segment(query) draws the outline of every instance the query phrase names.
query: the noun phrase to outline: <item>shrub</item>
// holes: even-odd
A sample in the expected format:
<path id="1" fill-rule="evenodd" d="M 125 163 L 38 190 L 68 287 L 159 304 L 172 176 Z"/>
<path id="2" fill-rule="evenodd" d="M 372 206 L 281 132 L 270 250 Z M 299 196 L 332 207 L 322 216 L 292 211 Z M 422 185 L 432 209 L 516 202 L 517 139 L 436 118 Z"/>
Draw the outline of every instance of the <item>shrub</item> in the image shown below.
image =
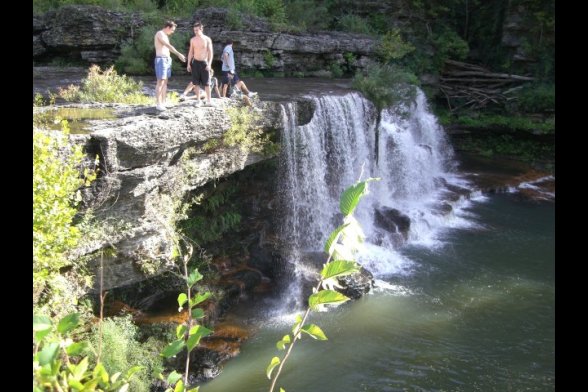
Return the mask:
<path id="1" fill-rule="evenodd" d="M 330 69 L 331 77 L 335 78 L 339 78 L 343 76 L 343 71 L 340 66 L 336 63 L 332 63 L 330 67 Z"/>
<path id="2" fill-rule="evenodd" d="M 409 53 L 415 50 L 414 46 L 404 41 L 400 34 L 400 29 L 394 29 L 387 32 L 381 39 L 376 49 L 377 54 L 385 64 L 393 60 L 397 60 L 402 58 Z"/>
<path id="3" fill-rule="evenodd" d="M 85 169 L 84 177 L 80 177 L 79 166 L 84 156 L 81 146 L 72 146 L 68 144 L 67 133 L 68 133 L 67 122 L 64 122 L 64 132 L 47 132 L 33 128 L 33 293 L 39 293 L 44 287 L 47 280 L 58 273 L 59 269 L 69 264 L 66 255 L 69 250 L 76 246 L 81 236 L 80 231 L 72 222 L 77 210 L 77 206 L 81 199 L 78 188 L 87 184 L 95 178 L 95 172 Z"/>
<path id="4" fill-rule="evenodd" d="M 276 61 L 276 59 L 273 54 L 270 50 L 266 49 L 263 55 L 266 66 L 270 69 L 272 68 Z"/>
<path id="5" fill-rule="evenodd" d="M 339 19 L 336 26 L 338 30 L 355 33 L 365 34 L 370 35 L 374 33 L 373 30 L 365 19 L 357 15 L 347 14 Z"/>
<path id="6" fill-rule="evenodd" d="M 231 128 L 223 135 L 223 141 L 226 145 L 231 146 L 239 145 L 243 151 L 249 151 L 257 153 L 263 153 L 267 144 L 271 144 L 270 135 L 264 134 L 263 130 L 259 124 L 260 118 L 259 114 L 247 107 L 241 107 L 239 108 L 228 108 L 227 112 L 231 120 Z"/>
<path id="7" fill-rule="evenodd" d="M 257 15 L 267 18 L 270 22 L 275 25 L 284 23 L 286 19 L 285 7 L 282 0 L 256 0 L 255 4 Z"/>
<path id="8" fill-rule="evenodd" d="M 535 84 L 524 87 L 518 95 L 519 104 L 518 105 L 518 109 L 524 112 L 550 112 L 554 110 L 555 106 L 555 84 Z"/>
<path id="9" fill-rule="evenodd" d="M 441 69 L 446 59 L 463 60 L 467 57 L 469 51 L 468 43 L 464 40 L 453 30 L 445 30 L 434 39 L 433 42 L 436 48 L 435 60 L 437 68 Z"/>
<path id="10" fill-rule="evenodd" d="M 139 366 L 132 367 L 123 374 L 109 374 L 101 363 L 90 365 L 88 357 L 79 358 L 91 348 L 85 341 L 75 342 L 69 337 L 78 326 L 80 321 L 80 314 L 73 313 L 61 318 L 56 325 L 49 317 L 42 315 L 33 315 L 33 392 L 54 391 L 126 391 L 129 385 L 129 381 L 140 368 Z"/>
<path id="11" fill-rule="evenodd" d="M 141 103 L 143 104 L 151 102 L 151 99 L 142 93 L 142 82 L 137 82 L 125 75 L 118 75 L 112 66 L 103 71 L 97 65 L 93 65 L 89 68 L 87 77 L 82 80 L 81 87 L 71 85 L 67 88 L 59 91 L 60 96 L 69 101 L 76 100 L 83 102 L 108 102 L 131 103 Z"/>
<path id="12" fill-rule="evenodd" d="M 406 101 L 414 99 L 416 92 L 415 85 L 418 85 L 418 78 L 413 74 L 400 67 L 393 65 L 387 65 L 383 66 L 377 65 L 371 65 L 367 70 L 365 75 L 359 74 L 354 77 L 352 85 L 357 89 L 376 106 L 379 111 L 399 101 Z"/>
<path id="13" fill-rule="evenodd" d="M 140 343 L 136 338 L 138 332 L 137 328 L 133 323 L 130 315 L 124 317 L 112 318 L 104 320 L 102 326 L 102 350 L 101 359 L 102 363 L 108 372 L 112 374 L 125 371 L 133 366 L 141 366 L 141 368 L 130 381 L 130 391 L 148 391 L 154 374 L 156 375 L 162 371 L 163 367 L 161 358 L 158 354 L 162 347 L 158 347 L 150 341 L 149 345 Z M 96 326 L 93 332 L 91 339 L 93 347 L 98 347 L 100 336 Z"/>

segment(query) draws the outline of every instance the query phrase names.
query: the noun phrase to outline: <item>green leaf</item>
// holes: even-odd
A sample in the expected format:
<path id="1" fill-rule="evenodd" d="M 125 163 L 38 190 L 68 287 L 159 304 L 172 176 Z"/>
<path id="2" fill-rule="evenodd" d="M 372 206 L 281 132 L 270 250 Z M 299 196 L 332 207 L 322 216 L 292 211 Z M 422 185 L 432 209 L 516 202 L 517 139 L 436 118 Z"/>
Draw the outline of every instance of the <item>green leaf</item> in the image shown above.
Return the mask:
<path id="1" fill-rule="evenodd" d="M 91 379 L 86 381 L 85 380 L 83 387 L 85 388 L 82 390 L 87 391 L 96 391 L 96 389 L 99 383 L 99 380 L 94 378 Z"/>
<path id="2" fill-rule="evenodd" d="M 348 247 L 341 244 L 336 244 L 335 243 L 334 248 L 332 255 L 332 260 L 353 260 L 353 255 L 352 250 Z"/>
<path id="3" fill-rule="evenodd" d="M 132 367 L 126 372 L 124 377 L 128 380 L 129 379 L 136 373 L 144 368 L 143 366 L 136 365 Z"/>
<path id="4" fill-rule="evenodd" d="M 184 348 L 185 344 L 184 340 L 182 339 L 178 339 L 169 344 L 163 351 L 161 354 L 163 357 L 168 358 L 174 356 Z"/>
<path id="5" fill-rule="evenodd" d="M 280 392 L 287 392 L 282 388 L 280 388 Z"/>
<path id="6" fill-rule="evenodd" d="M 354 215 L 350 215 L 344 218 L 344 222 L 348 225 L 342 234 L 340 240 L 340 244 L 348 248 L 354 253 L 365 240 L 365 235 L 359 223 L 353 216 Z"/>
<path id="7" fill-rule="evenodd" d="M 188 338 L 187 343 L 188 352 L 192 351 L 195 346 L 198 345 L 201 338 L 209 335 L 214 331 L 202 326 L 198 325 L 191 328 L 189 333 L 190 337 Z"/>
<path id="8" fill-rule="evenodd" d="M 273 370 L 276 366 L 280 364 L 280 360 L 277 356 L 273 357 L 270 363 L 266 369 L 266 372 L 267 378 L 271 380 L 271 374 Z"/>
<path id="9" fill-rule="evenodd" d="M 51 331 L 50 327 L 49 329 L 42 330 L 35 332 L 35 339 L 37 342 L 41 342 Z"/>
<path id="10" fill-rule="evenodd" d="M 209 298 L 211 296 L 211 292 L 207 292 L 203 294 L 198 294 L 193 297 L 190 301 L 190 308 L 192 308 L 202 302 Z"/>
<path id="11" fill-rule="evenodd" d="M 119 392 L 126 392 L 129 388 L 130 384 L 129 383 L 125 383 L 118 391 Z"/>
<path id="12" fill-rule="evenodd" d="M 190 287 L 203 278 L 203 275 L 200 274 L 198 270 L 199 269 L 196 269 L 192 271 L 188 277 L 188 281 L 187 282 Z"/>
<path id="13" fill-rule="evenodd" d="M 59 321 L 57 329 L 59 333 L 64 334 L 74 329 L 79 323 L 80 314 L 78 313 L 73 313 L 64 317 Z"/>
<path id="14" fill-rule="evenodd" d="M 203 309 L 199 308 L 196 308 L 192 310 L 192 318 L 197 319 L 203 318 L 205 315 Z"/>
<path id="15" fill-rule="evenodd" d="M 186 343 L 187 347 L 188 353 L 192 351 L 194 347 L 196 347 L 199 343 L 202 337 L 201 335 L 197 334 L 193 335 L 192 335 L 188 338 Z"/>
<path id="16" fill-rule="evenodd" d="M 103 383 L 107 383 L 109 378 L 108 373 L 104 367 L 102 363 L 97 363 L 93 371 L 93 375 L 94 377 L 99 379 L 99 381 Z"/>
<path id="17" fill-rule="evenodd" d="M 297 331 L 298 333 L 298 328 L 302 322 L 303 319 L 301 315 L 297 314 L 295 318 L 295 324 L 293 325 L 292 332 L 292 333 L 295 338 Z"/>
<path id="18" fill-rule="evenodd" d="M 79 364 L 75 366 L 73 371 L 72 372 L 73 377 L 78 380 L 81 380 L 84 376 L 88 368 L 89 363 L 88 362 L 88 357 L 84 357 L 80 362 Z"/>
<path id="19" fill-rule="evenodd" d="M 331 290 L 322 290 L 317 293 L 313 294 L 309 297 L 309 304 L 310 308 L 314 311 L 322 311 L 325 305 L 338 305 L 349 300 L 349 298 L 342 294 L 338 292 Z"/>
<path id="20" fill-rule="evenodd" d="M 58 351 L 59 347 L 59 343 L 55 342 L 45 345 L 39 354 L 39 362 L 40 366 L 43 366 L 51 362 L 56 358 Z"/>
<path id="21" fill-rule="evenodd" d="M 187 330 L 187 326 L 184 324 L 179 324 L 176 328 L 176 337 L 179 339 L 183 338 Z"/>
<path id="22" fill-rule="evenodd" d="M 340 200 L 340 209 L 341 213 L 345 216 L 352 214 L 356 207 L 358 203 L 366 188 L 365 182 L 361 182 L 348 187 L 342 194 Z"/>
<path id="23" fill-rule="evenodd" d="M 42 331 L 50 329 L 52 325 L 52 322 L 50 318 L 46 316 L 42 315 L 33 315 L 33 331 Z"/>
<path id="24" fill-rule="evenodd" d="M 84 389 L 84 385 L 78 380 L 74 378 L 70 378 L 67 380 L 69 388 L 70 387 L 75 389 L 73 390 L 82 390 Z"/>
<path id="25" fill-rule="evenodd" d="M 190 392 L 199 392 L 199 386 L 194 388 L 193 388 L 187 391 Z"/>
<path id="26" fill-rule="evenodd" d="M 111 377 L 111 383 L 115 383 L 117 381 L 121 374 L 121 372 L 118 372 L 114 373 Z"/>
<path id="27" fill-rule="evenodd" d="M 340 233 L 344 230 L 347 225 L 348 224 L 343 224 L 336 228 L 329 236 L 325 244 L 324 250 L 327 254 L 331 255 L 333 251 L 334 246 L 337 242 L 338 237 Z"/>
<path id="28" fill-rule="evenodd" d="M 368 186 L 368 182 L 373 181 L 377 181 L 381 178 L 369 178 L 364 181 L 359 182 L 347 188 L 342 194 L 340 200 L 340 210 L 343 214 L 345 216 L 351 215 L 354 211 L 358 204 L 362 196 L 367 193 Z"/>
<path id="29" fill-rule="evenodd" d="M 213 331 L 201 325 L 196 325 L 191 328 L 190 327 L 189 335 L 199 334 L 203 337 L 210 335 Z"/>
<path id="30" fill-rule="evenodd" d="M 286 344 L 292 343 L 291 342 L 290 335 L 285 335 L 281 340 L 276 343 L 276 347 L 280 350 L 284 350 L 286 348 Z"/>
<path id="31" fill-rule="evenodd" d="M 325 264 L 321 272 L 321 276 L 322 276 L 324 280 L 352 274 L 360 270 L 359 264 L 354 261 L 336 260 Z"/>
<path id="32" fill-rule="evenodd" d="M 183 380 L 179 380 L 175 386 L 174 391 L 175 392 L 184 392 L 185 388 L 184 389 L 184 384 Z"/>
<path id="33" fill-rule="evenodd" d="M 75 356 L 79 355 L 83 352 L 89 347 L 89 343 L 84 341 L 82 342 L 77 342 L 70 345 L 66 348 L 66 353 L 70 356 Z"/>
<path id="34" fill-rule="evenodd" d="M 188 299 L 186 293 L 181 292 L 178 296 L 177 301 L 179 305 L 179 308 L 182 308 L 184 304 Z"/>
<path id="35" fill-rule="evenodd" d="M 178 373 L 175 370 L 169 374 L 167 378 L 167 382 L 169 385 L 173 385 L 179 380 L 182 378 L 182 375 Z"/>
<path id="36" fill-rule="evenodd" d="M 328 340 L 328 339 L 324 333 L 321 328 L 314 324 L 310 324 L 302 327 L 301 331 L 309 335 L 313 338 L 319 340 Z"/>

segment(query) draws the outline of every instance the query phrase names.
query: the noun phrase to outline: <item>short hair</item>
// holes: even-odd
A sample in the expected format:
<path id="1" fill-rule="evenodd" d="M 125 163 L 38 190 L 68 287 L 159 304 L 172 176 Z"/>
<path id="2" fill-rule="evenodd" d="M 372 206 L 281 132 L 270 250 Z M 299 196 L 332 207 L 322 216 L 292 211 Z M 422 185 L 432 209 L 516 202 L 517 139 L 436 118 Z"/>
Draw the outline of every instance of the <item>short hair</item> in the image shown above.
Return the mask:
<path id="1" fill-rule="evenodd" d="M 174 21 L 170 20 L 169 20 L 165 22 L 164 27 L 165 28 L 177 27 L 177 25 Z"/>
<path id="2" fill-rule="evenodd" d="M 193 25 L 193 27 L 204 27 L 204 25 L 200 22 L 195 22 Z"/>
<path id="3" fill-rule="evenodd" d="M 233 44 L 233 40 L 231 39 L 227 39 L 225 45 L 229 45 Z"/>

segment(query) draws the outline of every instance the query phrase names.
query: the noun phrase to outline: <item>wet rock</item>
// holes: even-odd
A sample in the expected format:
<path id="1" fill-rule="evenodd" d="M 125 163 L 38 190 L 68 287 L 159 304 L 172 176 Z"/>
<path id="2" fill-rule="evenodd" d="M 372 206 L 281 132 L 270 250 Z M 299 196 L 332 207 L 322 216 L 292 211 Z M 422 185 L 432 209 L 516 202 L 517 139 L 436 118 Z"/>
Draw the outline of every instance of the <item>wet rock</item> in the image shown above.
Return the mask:
<path id="1" fill-rule="evenodd" d="M 383 207 L 375 210 L 375 225 L 391 233 L 399 233 L 403 235 L 404 240 L 407 240 L 411 222 L 409 217 L 401 212 L 399 210 L 387 207 Z"/>
<path id="2" fill-rule="evenodd" d="M 357 299 L 361 297 L 372 289 L 374 285 L 373 275 L 369 271 L 362 267 L 359 271 L 353 274 L 342 277 L 337 280 L 341 288 L 335 288 L 335 290 L 353 299 Z M 304 264 L 306 272 L 303 275 L 302 287 L 303 297 L 306 298 L 312 293 L 312 289 L 316 286 L 320 278 L 320 271 L 327 259 L 326 253 L 318 252 L 307 252 L 304 256 L 302 262 Z"/>

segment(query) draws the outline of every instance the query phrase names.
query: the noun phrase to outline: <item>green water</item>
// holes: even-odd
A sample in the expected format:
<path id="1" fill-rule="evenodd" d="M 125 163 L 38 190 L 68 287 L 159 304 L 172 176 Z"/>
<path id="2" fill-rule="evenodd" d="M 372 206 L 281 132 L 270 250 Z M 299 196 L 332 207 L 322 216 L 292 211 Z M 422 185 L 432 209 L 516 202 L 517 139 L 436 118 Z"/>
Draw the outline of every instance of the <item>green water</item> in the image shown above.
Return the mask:
<path id="1" fill-rule="evenodd" d="M 114 119 L 116 116 L 112 108 L 82 108 L 60 107 L 53 110 L 49 110 L 42 112 L 33 114 L 33 123 L 41 124 L 50 129 L 57 130 L 61 130 L 60 118 L 68 121 L 68 125 L 72 134 L 86 134 L 90 132 L 89 129 L 90 123 L 87 121 L 97 119 Z"/>
<path id="2" fill-rule="evenodd" d="M 445 234 L 446 246 L 434 251 L 421 248 L 406 249 L 402 252 L 415 263 L 407 275 L 384 278 L 393 288 L 380 291 L 327 313 L 313 316 L 312 321 L 320 325 L 330 339 L 324 342 L 303 339 L 294 350 L 278 383 L 288 392 L 379 391 L 551 391 L 555 389 L 555 365 L 554 204 L 523 202 L 510 195 L 497 195 L 482 203 L 475 203 L 471 210 L 481 229 L 455 229 Z M 228 362 L 219 378 L 201 386 L 201 392 L 266 391 L 270 388 L 264 372 L 271 357 L 279 353 L 273 344 L 290 329 L 291 322 L 277 322 L 269 320 L 242 348 L 242 354 Z"/>

